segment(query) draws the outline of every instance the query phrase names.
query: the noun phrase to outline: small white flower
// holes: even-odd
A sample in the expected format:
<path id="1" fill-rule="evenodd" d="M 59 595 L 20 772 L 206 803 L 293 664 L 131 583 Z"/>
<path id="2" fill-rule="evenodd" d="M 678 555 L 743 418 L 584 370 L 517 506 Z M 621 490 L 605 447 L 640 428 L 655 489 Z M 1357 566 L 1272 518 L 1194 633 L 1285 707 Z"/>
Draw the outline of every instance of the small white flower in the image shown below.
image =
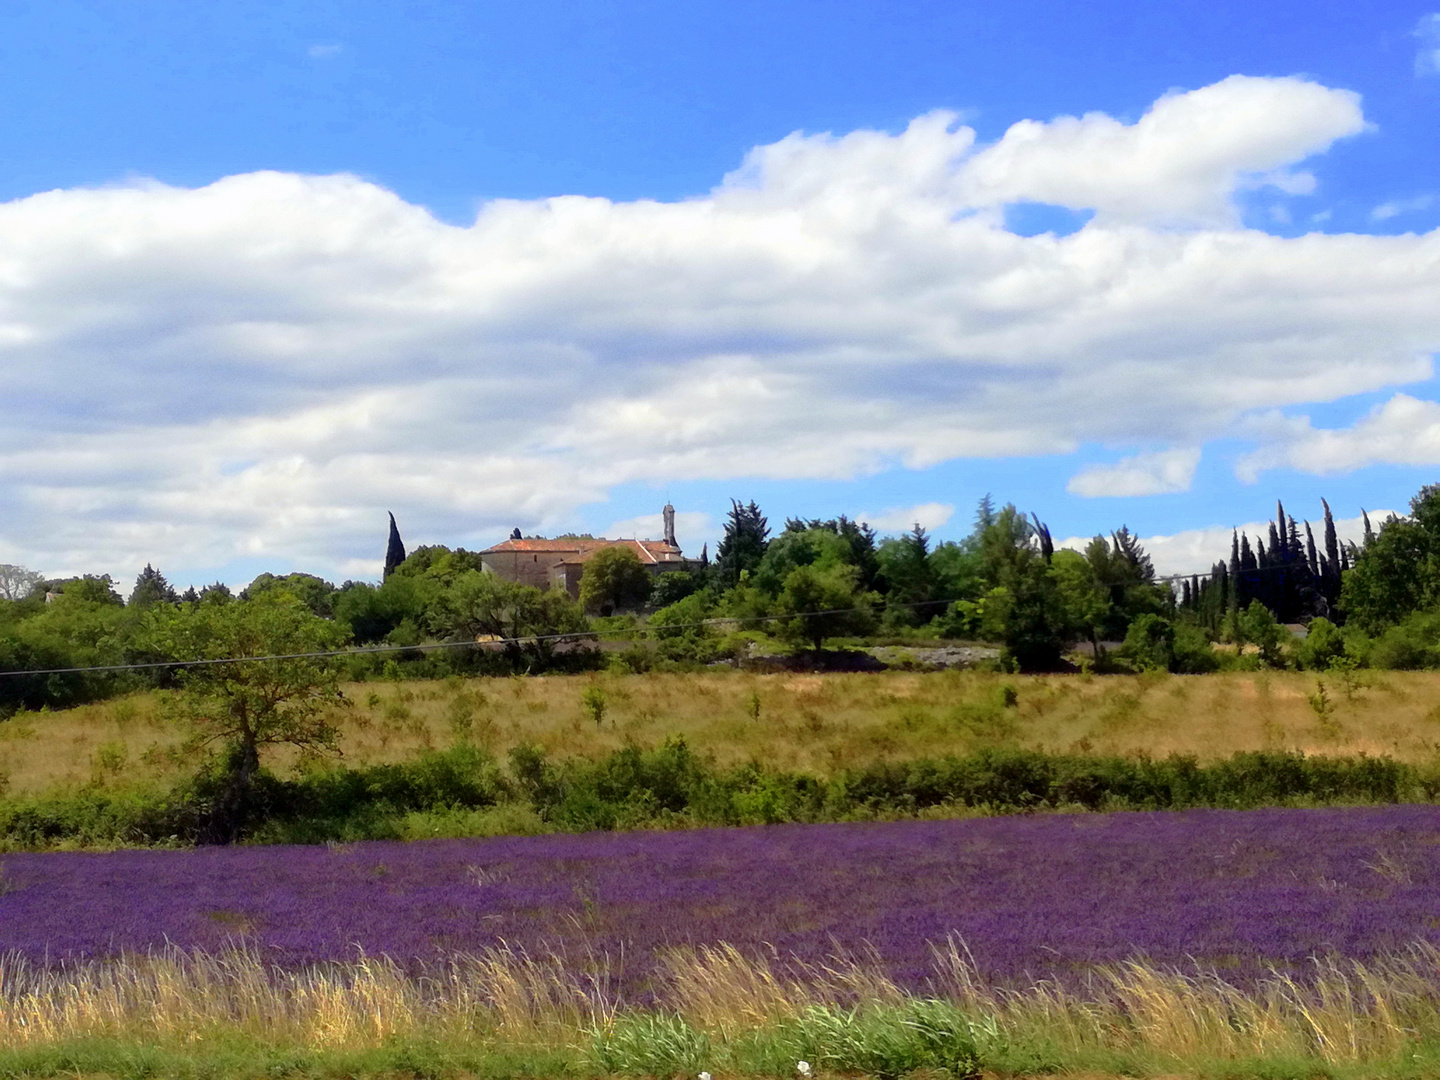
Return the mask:
<path id="1" fill-rule="evenodd" d="M 796 1070 L 803 1077 L 810 1077 L 813 1073 L 809 1062 L 802 1060 L 797 1062 Z"/>
<path id="2" fill-rule="evenodd" d="M 698 1075 L 697 1080 L 712 1080 L 711 1074 L 707 1071 L 701 1071 Z"/>

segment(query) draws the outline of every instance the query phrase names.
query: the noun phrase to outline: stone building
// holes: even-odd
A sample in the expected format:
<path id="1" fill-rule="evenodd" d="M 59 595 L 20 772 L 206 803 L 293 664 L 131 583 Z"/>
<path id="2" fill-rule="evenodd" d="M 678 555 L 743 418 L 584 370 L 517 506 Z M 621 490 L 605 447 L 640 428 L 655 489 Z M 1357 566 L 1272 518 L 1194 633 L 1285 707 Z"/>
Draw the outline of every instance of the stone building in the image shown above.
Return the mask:
<path id="1" fill-rule="evenodd" d="M 674 507 L 668 504 L 663 509 L 664 539 L 658 540 L 625 538 L 621 539 L 562 537 L 553 539 L 520 537 L 518 528 L 510 538 L 479 553 L 483 569 L 502 578 L 543 589 L 562 589 L 577 599 L 586 562 L 598 551 L 608 547 L 627 546 L 632 548 L 643 566 L 653 574 L 687 569 L 690 563 L 683 554 L 674 534 Z"/>

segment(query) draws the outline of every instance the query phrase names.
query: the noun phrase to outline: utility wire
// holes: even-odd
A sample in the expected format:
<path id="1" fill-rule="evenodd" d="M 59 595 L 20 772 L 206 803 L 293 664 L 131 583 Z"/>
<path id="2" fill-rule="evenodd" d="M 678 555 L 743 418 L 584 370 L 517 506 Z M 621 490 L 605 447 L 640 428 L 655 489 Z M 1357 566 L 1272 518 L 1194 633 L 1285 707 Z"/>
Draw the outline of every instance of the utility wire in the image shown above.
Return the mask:
<path id="1" fill-rule="evenodd" d="M 609 635 L 649 633 L 650 627 L 639 626 L 522 636 L 510 638 L 500 637 L 479 641 L 430 642 L 411 645 L 382 645 L 248 657 L 227 657 L 8 671 L 0 671 L 0 678 L 30 676 L 189 668 L 272 661 L 315 659 L 407 652 L 422 652 L 461 648 L 483 648 L 488 645 L 521 646 L 545 642 L 577 642 Z M 748 624 L 874 611 L 874 607 L 851 607 L 778 615 L 712 618 L 688 623 L 672 623 L 660 628 L 667 631 L 693 629 L 731 623 Z M 878 605 L 883 609 L 949 606 L 960 599 L 935 599 L 931 600 Z M 1155 584 L 1210 577 L 1213 569 L 1200 574 L 1155 575 L 1150 581 Z M 1296 569 L 1293 564 L 1238 570 L 1239 574 Z M 1309 567 L 1301 560 L 1299 566 Z"/>

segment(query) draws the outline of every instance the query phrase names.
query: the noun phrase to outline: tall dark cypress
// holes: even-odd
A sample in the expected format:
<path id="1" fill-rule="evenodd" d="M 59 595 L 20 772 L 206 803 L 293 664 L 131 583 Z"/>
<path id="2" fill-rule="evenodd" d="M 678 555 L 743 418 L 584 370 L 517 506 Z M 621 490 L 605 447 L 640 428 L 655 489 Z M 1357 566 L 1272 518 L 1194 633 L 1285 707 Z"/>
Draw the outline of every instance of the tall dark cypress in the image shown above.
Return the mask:
<path id="1" fill-rule="evenodd" d="M 1364 531 L 1364 546 L 1367 547 L 1372 543 L 1375 537 L 1370 520 L 1366 511 L 1362 507 L 1362 515 Z"/>
<path id="2" fill-rule="evenodd" d="M 386 580 L 406 558 L 406 551 L 400 536 L 393 512 L 389 516 L 389 533 L 383 576 Z"/>
<path id="3" fill-rule="evenodd" d="M 1317 556 L 1317 551 L 1313 532 L 1308 519 L 1305 523 L 1306 541 L 1306 555 L 1308 566 L 1312 575 L 1319 580 L 1322 576 Z"/>
<path id="4" fill-rule="evenodd" d="M 1277 512 L 1276 523 L 1278 527 L 1278 546 L 1272 538 L 1272 558 L 1278 562 L 1287 562 L 1289 553 L 1286 531 L 1287 516 L 1283 507 L 1283 503 L 1277 500 Z"/>

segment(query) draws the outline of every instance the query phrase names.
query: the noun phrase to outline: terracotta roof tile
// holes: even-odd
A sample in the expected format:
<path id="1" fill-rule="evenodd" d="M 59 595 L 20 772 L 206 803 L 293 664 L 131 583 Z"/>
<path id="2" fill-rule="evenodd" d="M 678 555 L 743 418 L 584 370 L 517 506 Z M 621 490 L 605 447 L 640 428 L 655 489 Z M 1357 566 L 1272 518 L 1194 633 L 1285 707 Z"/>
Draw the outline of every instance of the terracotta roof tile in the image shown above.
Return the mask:
<path id="1" fill-rule="evenodd" d="M 509 539 L 484 550 L 481 554 L 495 554 L 508 552 L 550 553 L 573 556 L 562 561 L 566 563 L 583 562 L 602 549 L 619 545 L 631 546 L 643 563 L 684 562 L 680 548 L 658 540 L 619 539 L 555 540 L 537 538 L 519 540 Z"/>

